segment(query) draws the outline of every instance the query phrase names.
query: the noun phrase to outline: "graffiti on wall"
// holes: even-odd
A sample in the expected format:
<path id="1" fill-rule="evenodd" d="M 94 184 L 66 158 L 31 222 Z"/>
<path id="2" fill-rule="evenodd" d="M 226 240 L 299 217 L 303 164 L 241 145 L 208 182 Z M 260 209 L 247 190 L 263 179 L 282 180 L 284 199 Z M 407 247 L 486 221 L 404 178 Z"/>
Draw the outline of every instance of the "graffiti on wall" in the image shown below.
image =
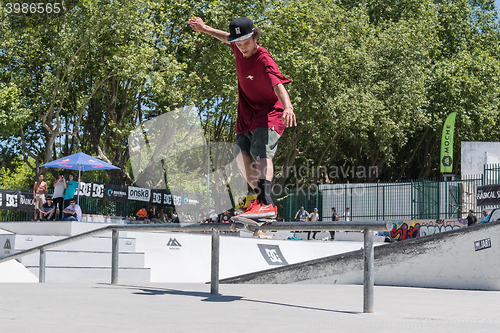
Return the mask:
<path id="1" fill-rule="evenodd" d="M 393 241 L 398 241 L 420 237 L 453 230 L 462 228 L 467 226 L 467 219 L 439 219 L 437 220 L 424 220 L 402 221 L 392 221 L 394 225 L 392 230 L 388 233 Z"/>

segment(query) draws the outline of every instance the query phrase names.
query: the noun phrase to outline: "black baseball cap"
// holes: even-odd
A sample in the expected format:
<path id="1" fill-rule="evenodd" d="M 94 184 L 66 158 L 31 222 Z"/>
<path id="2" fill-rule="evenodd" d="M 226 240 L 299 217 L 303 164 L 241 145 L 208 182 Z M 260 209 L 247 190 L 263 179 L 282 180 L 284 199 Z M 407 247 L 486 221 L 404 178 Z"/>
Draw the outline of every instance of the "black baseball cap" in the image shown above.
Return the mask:
<path id="1" fill-rule="evenodd" d="M 250 19 L 243 17 L 238 17 L 230 22 L 229 28 L 230 34 L 228 38 L 228 42 L 236 42 L 248 39 L 252 36 L 254 29 L 253 23 Z"/>

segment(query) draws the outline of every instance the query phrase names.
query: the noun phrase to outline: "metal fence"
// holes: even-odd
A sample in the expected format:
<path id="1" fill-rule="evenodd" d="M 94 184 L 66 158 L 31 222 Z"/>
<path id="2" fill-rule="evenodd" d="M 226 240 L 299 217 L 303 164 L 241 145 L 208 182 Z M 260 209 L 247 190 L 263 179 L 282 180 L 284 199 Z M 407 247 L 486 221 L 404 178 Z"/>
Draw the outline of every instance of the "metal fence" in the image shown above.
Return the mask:
<path id="1" fill-rule="evenodd" d="M 347 208 L 350 208 L 350 220 L 387 220 L 442 219 L 465 218 L 469 209 L 473 209 L 476 212 L 488 207 L 476 205 L 476 190 L 478 186 L 500 183 L 500 164 L 484 165 L 484 171 L 482 175 L 460 177 L 456 176 L 443 178 L 391 183 L 371 183 L 325 184 L 303 188 L 290 189 L 288 195 L 282 198 L 279 212 L 285 220 L 292 221 L 298 209 L 302 206 L 310 213 L 315 206 L 319 209 L 321 221 L 330 221 L 332 214 L 331 208 L 335 207 L 341 221 Z"/>

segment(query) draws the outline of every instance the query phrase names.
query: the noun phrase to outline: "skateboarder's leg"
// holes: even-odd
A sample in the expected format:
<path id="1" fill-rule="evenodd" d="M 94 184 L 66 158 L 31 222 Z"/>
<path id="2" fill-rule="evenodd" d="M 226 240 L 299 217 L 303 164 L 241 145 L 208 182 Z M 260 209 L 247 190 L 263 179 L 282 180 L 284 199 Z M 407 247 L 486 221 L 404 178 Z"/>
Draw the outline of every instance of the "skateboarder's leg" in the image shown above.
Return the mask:
<path id="1" fill-rule="evenodd" d="M 262 217 L 276 217 L 276 209 L 270 195 L 274 169 L 272 159 L 276 151 L 279 136 L 276 131 L 268 128 L 257 128 L 251 132 L 238 134 L 236 141 L 234 154 L 239 168 L 247 182 L 258 195 L 257 200 L 259 206 L 255 208 L 255 212 L 251 213 L 252 218 L 263 215 Z M 244 214 L 249 214 L 250 208 L 249 208 Z M 271 210 L 274 211 L 274 215 L 269 214 Z M 260 206 L 270 206 L 263 208 Z"/>

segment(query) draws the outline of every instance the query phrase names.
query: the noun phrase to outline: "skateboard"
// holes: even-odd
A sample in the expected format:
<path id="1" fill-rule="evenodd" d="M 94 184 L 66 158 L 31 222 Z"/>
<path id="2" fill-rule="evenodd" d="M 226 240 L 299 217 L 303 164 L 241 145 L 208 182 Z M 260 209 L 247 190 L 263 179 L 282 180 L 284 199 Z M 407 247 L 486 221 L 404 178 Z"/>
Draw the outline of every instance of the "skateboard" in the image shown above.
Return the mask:
<path id="1" fill-rule="evenodd" d="M 253 219 L 251 219 L 239 216 L 233 216 L 232 218 L 231 216 L 231 221 L 236 223 L 240 223 L 244 225 L 246 230 L 253 233 L 257 237 L 260 227 L 265 224 L 270 224 L 275 221 L 277 220 L 273 218 Z"/>

